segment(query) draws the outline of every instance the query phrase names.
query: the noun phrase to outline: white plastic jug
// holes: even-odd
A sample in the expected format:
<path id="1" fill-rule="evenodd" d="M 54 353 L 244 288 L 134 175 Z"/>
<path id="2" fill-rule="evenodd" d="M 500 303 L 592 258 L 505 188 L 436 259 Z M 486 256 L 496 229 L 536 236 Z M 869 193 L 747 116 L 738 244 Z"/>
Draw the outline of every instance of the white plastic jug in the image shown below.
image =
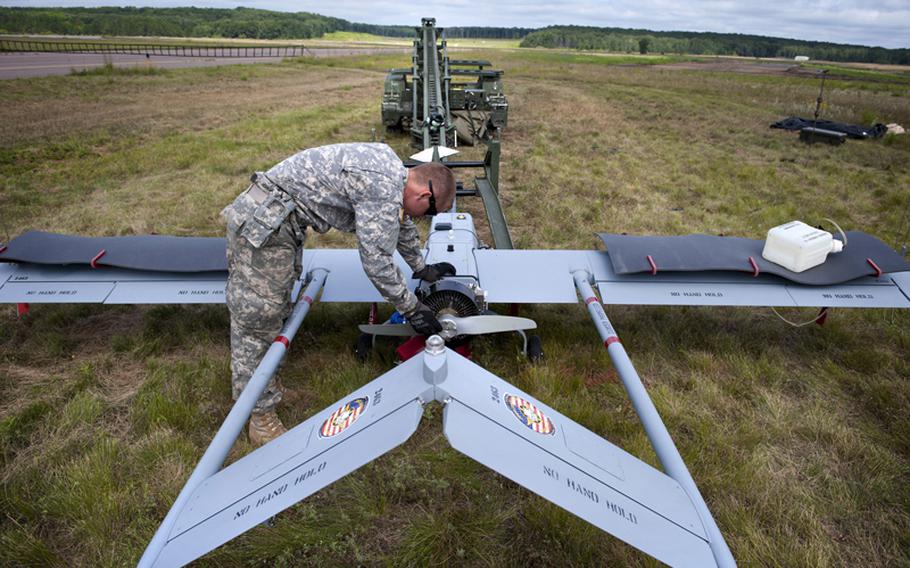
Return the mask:
<path id="1" fill-rule="evenodd" d="M 794 272 L 801 272 L 825 262 L 829 253 L 840 252 L 843 248 L 843 243 L 833 238 L 831 233 L 815 228 L 797 220 L 769 229 L 762 255 L 764 259 L 782 266 Z"/>

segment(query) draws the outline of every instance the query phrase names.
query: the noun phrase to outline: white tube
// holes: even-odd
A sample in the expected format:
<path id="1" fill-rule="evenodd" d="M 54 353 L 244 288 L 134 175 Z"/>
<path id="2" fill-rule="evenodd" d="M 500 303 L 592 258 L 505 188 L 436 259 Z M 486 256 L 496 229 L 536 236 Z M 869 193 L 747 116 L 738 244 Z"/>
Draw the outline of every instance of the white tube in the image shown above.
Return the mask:
<path id="1" fill-rule="evenodd" d="M 724 568 L 735 567 L 736 563 L 710 511 L 707 506 L 659 414 L 601 305 L 589 282 L 590 275 L 584 270 L 573 273 L 576 285 L 588 308 L 590 314 L 624 386 L 641 421 L 647 435 L 666 473 L 680 484 L 691 500 L 703 524 L 717 565 Z"/>
<path id="2" fill-rule="evenodd" d="M 297 301 L 280 334 L 271 345 L 184 486 L 144 552 L 138 564 L 138 568 L 149 568 L 155 565 L 156 560 L 165 546 L 176 521 L 190 497 L 200 484 L 220 470 L 231 448 L 242 431 L 260 396 L 277 370 L 289 346 L 308 312 L 311 305 L 324 284 L 327 274 L 326 270 L 316 269 L 311 273 L 312 277 L 308 285 Z"/>

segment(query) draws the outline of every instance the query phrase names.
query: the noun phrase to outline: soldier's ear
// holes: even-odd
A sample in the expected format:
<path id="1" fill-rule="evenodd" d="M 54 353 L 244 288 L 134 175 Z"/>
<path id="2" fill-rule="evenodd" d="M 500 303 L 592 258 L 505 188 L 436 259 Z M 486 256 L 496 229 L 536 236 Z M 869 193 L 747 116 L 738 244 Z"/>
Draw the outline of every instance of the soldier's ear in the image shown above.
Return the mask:
<path id="1" fill-rule="evenodd" d="M 415 182 L 414 177 L 411 172 L 411 170 L 408 170 L 408 175 L 405 182 L 404 189 L 404 195 L 410 195 L 414 190 Z"/>
<path id="2" fill-rule="evenodd" d="M 429 195 L 430 193 L 425 185 L 423 185 L 415 181 L 409 180 L 406 184 L 404 190 L 404 195 L 412 197 L 418 199 L 425 195 Z"/>

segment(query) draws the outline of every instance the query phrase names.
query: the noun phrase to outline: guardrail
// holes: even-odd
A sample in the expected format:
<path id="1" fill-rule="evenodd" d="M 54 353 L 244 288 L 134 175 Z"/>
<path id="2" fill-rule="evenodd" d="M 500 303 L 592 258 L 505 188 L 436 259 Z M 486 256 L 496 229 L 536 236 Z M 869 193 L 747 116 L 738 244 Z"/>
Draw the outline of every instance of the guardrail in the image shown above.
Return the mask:
<path id="1" fill-rule="evenodd" d="M 82 42 L 59 42 L 16 40 L 0 40 L 0 53 L 44 52 L 49 53 L 114 54 L 127 54 L 152 56 L 191 57 L 216 57 L 220 58 L 235 57 L 247 58 L 266 57 L 295 57 L 314 54 L 303 45 L 259 46 L 209 46 L 100 43 Z"/>

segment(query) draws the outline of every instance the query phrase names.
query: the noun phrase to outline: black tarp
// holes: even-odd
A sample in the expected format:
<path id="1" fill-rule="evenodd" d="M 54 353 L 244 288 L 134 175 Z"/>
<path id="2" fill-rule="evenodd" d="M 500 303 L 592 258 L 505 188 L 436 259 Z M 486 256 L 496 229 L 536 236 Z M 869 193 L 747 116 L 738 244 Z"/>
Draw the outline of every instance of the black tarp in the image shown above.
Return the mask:
<path id="1" fill-rule="evenodd" d="M 842 252 L 829 254 L 825 263 L 802 272 L 796 273 L 762 258 L 764 241 L 737 237 L 724 237 L 704 235 L 672 236 L 634 236 L 599 233 L 606 247 L 614 270 L 617 274 L 649 273 L 655 270 L 648 259 L 650 255 L 658 272 L 671 271 L 728 271 L 755 272 L 749 257 L 755 261 L 760 273 L 771 273 L 801 284 L 814 285 L 834 285 L 865 276 L 875 275 L 875 268 L 869 263 L 868 258 L 884 272 L 910 271 L 910 263 L 885 243 L 866 233 L 852 231 L 847 233 L 848 243 Z"/>
<path id="2" fill-rule="evenodd" d="M 770 127 L 773 128 L 795 131 L 799 131 L 806 127 L 814 127 L 825 130 L 844 133 L 850 138 L 856 139 L 877 138 L 881 138 L 887 131 L 887 126 L 880 123 L 875 124 L 870 127 L 841 123 L 825 120 L 816 120 L 797 117 L 788 117 L 772 124 Z"/>
<path id="3" fill-rule="evenodd" d="M 29 231 L 12 240 L 0 255 L 0 262 L 23 262 L 52 265 L 89 264 L 97 258 L 96 265 L 130 269 L 166 272 L 202 272 L 227 270 L 225 239 L 212 237 L 180 237 L 155 235 L 111 237 L 84 237 L 36 231 Z"/>

